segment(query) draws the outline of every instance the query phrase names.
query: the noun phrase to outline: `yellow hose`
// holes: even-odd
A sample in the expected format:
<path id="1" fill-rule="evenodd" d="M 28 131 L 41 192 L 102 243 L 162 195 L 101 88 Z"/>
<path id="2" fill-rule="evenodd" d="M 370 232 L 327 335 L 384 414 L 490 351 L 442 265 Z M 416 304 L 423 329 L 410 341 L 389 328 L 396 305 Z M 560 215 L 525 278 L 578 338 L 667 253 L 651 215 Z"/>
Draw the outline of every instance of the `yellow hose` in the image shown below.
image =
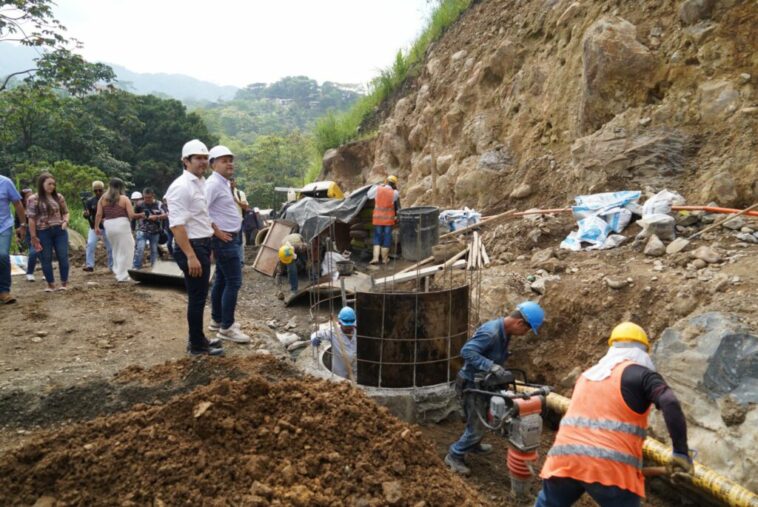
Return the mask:
<path id="1" fill-rule="evenodd" d="M 694 473 L 683 478 L 693 487 L 723 502 L 728 506 L 739 507 L 758 507 L 758 495 L 741 486 L 698 462 L 695 462 Z M 660 465 L 665 465 L 669 463 L 672 452 L 671 448 L 652 438 L 647 437 L 643 446 L 643 453 L 646 458 Z M 552 411 L 562 415 L 568 410 L 570 399 L 555 393 L 550 393 L 546 399 L 546 406 Z M 529 391 L 534 389 L 524 386 L 518 386 L 518 391 Z"/>

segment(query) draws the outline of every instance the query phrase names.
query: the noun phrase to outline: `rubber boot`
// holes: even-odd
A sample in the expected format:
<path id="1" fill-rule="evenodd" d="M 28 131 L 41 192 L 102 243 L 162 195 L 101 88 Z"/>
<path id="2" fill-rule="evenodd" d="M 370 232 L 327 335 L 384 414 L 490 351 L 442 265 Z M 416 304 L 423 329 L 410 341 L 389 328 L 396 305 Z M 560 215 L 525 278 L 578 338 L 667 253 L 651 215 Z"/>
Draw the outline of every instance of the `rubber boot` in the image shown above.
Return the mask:
<path id="1" fill-rule="evenodd" d="M 370 264 L 374 265 L 379 263 L 380 261 L 380 256 L 381 246 L 379 245 L 374 245 L 373 248 L 373 257 L 371 261 L 370 260 Z"/>
<path id="2" fill-rule="evenodd" d="M 381 256 L 383 260 L 381 261 L 385 264 L 388 264 L 390 259 L 389 255 L 390 251 L 390 248 L 381 248 Z"/>

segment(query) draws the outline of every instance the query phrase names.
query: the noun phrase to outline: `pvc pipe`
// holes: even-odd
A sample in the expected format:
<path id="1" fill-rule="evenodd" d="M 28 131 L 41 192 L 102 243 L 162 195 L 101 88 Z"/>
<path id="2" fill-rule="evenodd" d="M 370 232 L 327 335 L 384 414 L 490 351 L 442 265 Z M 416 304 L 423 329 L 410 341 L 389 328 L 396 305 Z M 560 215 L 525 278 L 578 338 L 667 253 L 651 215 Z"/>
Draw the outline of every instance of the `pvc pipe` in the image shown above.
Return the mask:
<path id="1" fill-rule="evenodd" d="M 710 213 L 714 213 L 729 214 L 738 213 L 743 210 L 739 209 L 704 206 L 672 206 L 672 210 L 677 211 L 705 211 Z M 742 214 L 745 216 L 758 217 L 758 211 L 749 211 Z"/>
<path id="2" fill-rule="evenodd" d="M 694 474 L 681 479 L 699 491 L 707 494 L 723 502 L 727 505 L 735 507 L 758 507 L 758 495 L 698 462 L 694 462 Z M 660 465 L 667 465 L 670 461 L 672 449 L 652 438 L 646 437 L 643 447 L 644 456 Z M 566 414 L 571 399 L 551 392 L 546 398 L 546 404 L 547 408 L 561 415 Z M 525 386 L 517 386 L 517 390 L 526 391 L 533 389 Z"/>
<path id="3" fill-rule="evenodd" d="M 690 206 L 672 206 L 672 211 L 705 211 L 710 213 L 729 214 L 739 213 L 744 210 L 738 209 L 695 205 Z M 572 211 L 572 208 L 568 207 L 567 208 L 539 209 L 513 213 L 512 216 L 516 216 L 520 217 L 537 214 L 548 214 L 567 213 Z M 758 211 L 748 211 L 743 214 L 743 216 L 758 217 Z M 482 217 L 482 218 L 480 223 L 485 222 L 489 219 L 498 216 L 496 215 L 492 217 Z"/>

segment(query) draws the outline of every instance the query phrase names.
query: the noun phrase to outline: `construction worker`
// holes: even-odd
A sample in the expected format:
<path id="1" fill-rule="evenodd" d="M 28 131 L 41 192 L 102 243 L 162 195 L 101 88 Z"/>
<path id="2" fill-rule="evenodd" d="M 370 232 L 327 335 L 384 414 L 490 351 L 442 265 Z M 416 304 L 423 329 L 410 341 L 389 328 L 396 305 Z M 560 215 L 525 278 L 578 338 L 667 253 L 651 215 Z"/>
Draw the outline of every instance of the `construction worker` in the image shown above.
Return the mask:
<path id="1" fill-rule="evenodd" d="M 277 283 L 279 283 L 279 277 L 286 271 L 290 285 L 291 295 L 293 295 L 298 291 L 299 283 L 299 273 L 307 271 L 307 266 L 308 250 L 309 246 L 301 234 L 297 233 L 291 233 L 283 238 L 282 245 L 279 250 L 280 267 L 277 273 Z"/>
<path id="2" fill-rule="evenodd" d="M 175 239 L 174 258 L 184 275 L 188 299 L 187 318 L 189 330 L 188 351 L 189 355 L 224 355 L 219 339 L 207 340 L 203 328 L 203 315 L 208 293 L 211 263 L 211 239 L 214 234 L 205 195 L 205 181 L 204 174 L 207 169 L 209 152 L 205 144 L 194 138 L 183 146 L 181 158 L 184 168 L 182 175 L 175 179 L 169 187 L 165 196 L 167 201 L 169 224 Z"/>
<path id="3" fill-rule="evenodd" d="M 238 343 L 250 343 L 250 337 L 241 330 L 239 323 L 234 320 L 238 294 L 242 284 L 242 268 L 240 247 L 242 243 L 242 219 L 233 195 L 233 188 L 230 181 L 234 171 L 234 154 L 225 146 L 218 145 L 212 148 L 209 153 L 209 161 L 213 171 L 207 180 L 205 186 L 205 197 L 214 233 L 211 242 L 212 249 L 216 262 L 216 268 L 211 291 L 211 320 L 208 329 L 217 333 L 217 338 Z"/>
<path id="4" fill-rule="evenodd" d="M 456 391 L 459 395 L 466 420 L 465 430 L 461 437 L 451 445 L 444 461 L 453 471 L 466 476 L 471 470 L 466 466 L 464 458 L 467 453 L 486 454 L 492 451 L 492 446 L 481 442 L 485 430 L 478 415 L 486 415 L 486 405 L 489 401 L 473 393 L 463 393 L 463 390 L 475 387 L 475 375 L 490 372 L 500 375 L 505 373 L 503 366 L 509 355 L 509 345 L 511 336 L 524 336 L 531 330 L 536 335 L 544 320 L 544 310 L 535 302 L 527 301 L 519 304 L 515 310 L 505 317 L 492 320 L 479 327 L 471 338 L 465 343 L 460 352 L 464 362 L 456 380 Z"/>
<path id="5" fill-rule="evenodd" d="M 644 495 L 644 478 L 642 472 L 643 455 L 642 450 L 648 424 L 648 415 L 653 404 L 662 411 L 673 445 L 673 454 L 667 471 L 672 474 L 693 472 L 693 465 L 688 451 L 686 422 L 679 401 L 655 368 L 648 354 L 650 344 L 645 331 L 634 323 L 624 322 L 614 328 L 609 339 L 610 350 L 597 364 L 581 374 L 575 386 L 569 407 L 561 422 L 557 436 L 541 472 L 542 488 L 536 503 L 537 507 L 570 506 L 586 492 L 601 506 L 639 506 Z"/>
<path id="6" fill-rule="evenodd" d="M 331 345 L 331 372 L 352 382 L 356 382 L 357 375 L 356 360 L 356 331 L 357 321 L 355 311 L 346 305 L 339 311 L 337 319 L 339 325 L 335 326 L 330 322 L 329 328 L 321 329 L 311 334 L 311 343 L 313 347 L 319 347 L 322 341 L 329 341 Z"/>
<path id="7" fill-rule="evenodd" d="M 279 261 L 281 266 L 281 270 L 286 271 L 290 286 L 291 295 L 295 295 L 298 290 L 299 283 L 297 267 L 296 263 L 297 255 L 294 247 L 290 244 L 285 242 L 279 249 L 278 254 Z M 277 283 L 279 283 L 280 270 L 278 268 L 277 277 Z"/>
<path id="8" fill-rule="evenodd" d="M 375 206 L 373 212 L 372 222 L 374 230 L 373 247 L 373 257 L 369 264 L 375 265 L 381 261 L 385 263 L 389 263 L 389 254 L 392 241 L 392 228 L 396 222 L 397 211 L 400 209 L 399 193 L 397 189 L 398 182 L 398 178 L 393 175 L 388 176 L 383 184 L 374 185 L 367 193 L 367 198 L 375 200 Z"/>

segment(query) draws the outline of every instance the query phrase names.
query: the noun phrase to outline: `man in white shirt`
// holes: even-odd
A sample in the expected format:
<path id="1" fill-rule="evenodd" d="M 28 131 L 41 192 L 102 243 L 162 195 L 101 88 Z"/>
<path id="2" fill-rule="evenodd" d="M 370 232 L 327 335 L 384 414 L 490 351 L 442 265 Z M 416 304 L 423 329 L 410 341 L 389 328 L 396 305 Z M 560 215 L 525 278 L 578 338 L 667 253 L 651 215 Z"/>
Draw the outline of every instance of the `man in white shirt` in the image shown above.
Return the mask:
<path id="1" fill-rule="evenodd" d="M 231 187 L 234 200 L 238 208 L 240 215 L 243 220 L 245 215 L 250 208 L 246 196 L 245 192 L 237 188 L 234 176 L 233 176 L 228 179 Z M 245 252 L 245 238 L 243 234 L 241 240 L 239 247 L 240 251 L 240 262 L 242 266 L 244 266 Z"/>
<path id="2" fill-rule="evenodd" d="M 229 180 L 234 172 L 234 155 L 227 147 L 219 145 L 211 149 L 209 155 L 210 164 L 213 171 L 205 186 L 205 196 L 214 232 L 211 242 L 212 250 L 217 263 L 211 294 L 212 319 L 208 329 L 218 332 L 217 338 L 238 343 L 249 343 L 251 338 L 240 330 L 239 323 L 235 323 L 235 311 L 238 293 L 242 282 L 242 266 L 240 254 L 242 218 L 233 194 L 233 190 Z"/>
<path id="3" fill-rule="evenodd" d="M 187 318 L 189 330 L 189 338 L 188 351 L 190 355 L 224 355 L 219 340 L 208 341 L 203 330 L 203 314 L 208 292 L 211 263 L 211 238 L 214 233 L 205 198 L 205 181 L 204 174 L 208 166 L 208 148 L 200 141 L 195 139 L 188 142 L 183 146 L 181 159 L 184 167 L 183 174 L 173 181 L 165 195 L 169 210 L 169 225 L 175 240 L 174 258 L 184 274 L 188 298 Z"/>

